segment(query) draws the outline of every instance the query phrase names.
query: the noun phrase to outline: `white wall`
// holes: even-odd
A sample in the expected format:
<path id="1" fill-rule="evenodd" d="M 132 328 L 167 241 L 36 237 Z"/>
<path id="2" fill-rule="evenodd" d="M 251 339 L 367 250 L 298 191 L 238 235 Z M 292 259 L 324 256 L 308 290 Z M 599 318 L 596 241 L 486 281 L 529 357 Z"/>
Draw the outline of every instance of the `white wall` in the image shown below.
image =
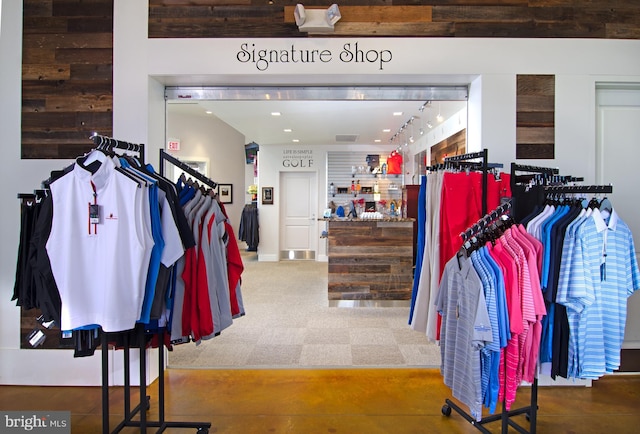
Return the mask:
<path id="1" fill-rule="evenodd" d="M 181 139 L 181 150 L 170 154 L 180 159 L 189 159 L 189 157 L 204 157 L 209 161 L 208 172 L 208 177 L 219 183 L 233 185 L 233 203 L 224 205 L 237 238 L 238 229 L 242 210 L 245 203 L 245 156 L 244 149 L 245 139 L 243 135 L 216 117 L 192 116 L 179 113 L 171 113 L 167 119 L 167 137 Z"/>
<path id="2" fill-rule="evenodd" d="M 597 81 L 640 82 L 640 40 L 624 40 L 415 38 L 407 45 L 405 39 L 371 38 L 360 40 L 362 46 L 393 50 L 394 59 L 381 70 L 374 65 L 335 62 L 323 65 L 295 64 L 272 65 L 268 71 L 260 72 L 251 64 L 237 62 L 236 54 L 241 40 L 231 39 L 147 39 L 147 1 L 114 0 L 114 135 L 126 140 L 148 144 L 150 162 L 156 164 L 165 129 L 162 105 L 162 84 L 248 84 L 263 85 L 314 84 L 323 85 L 472 83 L 469 105 L 469 144 L 489 148 L 490 160 L 508 165 L 515 156 L 515 74 L 556 74 L 556 160 L 523 163 L 554 166 L 590 181 L 595 177 L 595 85 Z M 20 160 L 20 98 L 22 1 L 1 3 L 0 71 L 0 138 L 4 167 L 0 174 L 0 198 L 5 205 L 0 232 L 0 384 L 96 384 L 98 357 L 74 361 L 68 351 L 47 351 L 47 364 L 42 365 L 39 351 L 19 351 L 19 311 L 10 301 L 18 242 L 19 209 L 15 194 L 36 188 L 46 172 L 64 165 L 62 161 Z M 294 41 L 297 47 L 308 49 L 322 48 L 339 52 L 344 44 L 355 40 L 343 38 L 306 38 Z M 286 48 L 292 40 L 267 38 L 249 42 Z M 262 229 L 278 226 L 277 217 L 266 211 L 261 216 Z M 259 170 L 275 187 L 278 175 L 265 164 Z M 273 250 L 273 240 L 267 237 L 260 247 L 270 254 Z M 318 175 L 318 186 L 324 190 L 327 181 Z M 633 174 L 629 182 L 638 182 Z M 415 53 L 430 53 L 424 57 Z"/>

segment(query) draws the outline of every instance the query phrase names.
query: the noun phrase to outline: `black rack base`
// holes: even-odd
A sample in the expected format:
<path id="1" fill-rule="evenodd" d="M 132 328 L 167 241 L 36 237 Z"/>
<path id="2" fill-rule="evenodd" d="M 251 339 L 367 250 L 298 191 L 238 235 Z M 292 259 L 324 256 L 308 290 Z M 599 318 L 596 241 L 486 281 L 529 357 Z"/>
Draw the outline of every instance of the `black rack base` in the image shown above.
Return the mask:
<path id="1" fill-rule="evenodd" d="M 531 401 L 529 406 L 527 406 L 507 411 L 504 406 L 504 401 L 502 404 L 503 408 L 501 413 L 485 417 L 478 421 L 450 399 L 445 399 L 445 403 L 441 409 L 443 416 L 450 416 L 453 409 L 472 425 L 481 432 L 485 434 L 492 434 L 492 432 L 485 428 L 483 425 L 494 422 L 501 421 L 502 425 L 500 433 L 504 434 L 509 433 L 509 426 L 522 434 L 535 434 L 537 423 L 537 412 L 538 408 L 537 401 L 537 391 L 538 381 L 536 377 L 531 386 Z M 530 426 L 528 430 L 515 422 L 511 418 L 520 414 L 525 414 Z"/>
<path id="2" fill-rule="evenodd" d="M 141 433 L 146 433 L 148 428 L 158 428 L 157 433 L 163 433 L 167 428 L 190 429 L 197 429 L 196 433 L 208 434 L 211 426 L 210 422 L 182 422 L 165 420 L 164 381 L 164 355 L 162 345 L 164 341 L 164 328 L 157 331 L 159 345 L 158 352 L 159 381 L 158 385 L 159 409 L 159 420 L 147 420 L 146 412 L 150 409 L 150 396 L 146 395 L 146 360 L 145 329 L 139 325 L 136 329 L 137 339 L 139 343 L 140 359 L 140 403 L 131 410 L 130 405 L 130 394 L 131 390 L 130 377 L 130 347 L 127 336 L 125 334 L 124 355 L 124 419 L 110 432 L 109 407 L 108 351 L 109 333 L 102 333 L 102 402 L 103 434 L 118 433 L 126 427 L 139 427 Z M 138 414 L 138 418 L 133 420 Z"/>

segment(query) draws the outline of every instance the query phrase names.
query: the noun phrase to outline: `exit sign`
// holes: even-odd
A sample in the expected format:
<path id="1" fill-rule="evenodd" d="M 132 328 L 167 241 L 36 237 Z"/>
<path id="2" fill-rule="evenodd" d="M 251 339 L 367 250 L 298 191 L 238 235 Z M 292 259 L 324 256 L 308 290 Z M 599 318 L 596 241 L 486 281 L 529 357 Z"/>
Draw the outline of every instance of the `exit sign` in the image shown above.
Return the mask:
<path id="1" fill-rule="evenodd" d="M 180 140 L 176 140 L 174 139 L 168 141 L 167 149 L 170 151 L 179 151 L 180 149 Z"/>

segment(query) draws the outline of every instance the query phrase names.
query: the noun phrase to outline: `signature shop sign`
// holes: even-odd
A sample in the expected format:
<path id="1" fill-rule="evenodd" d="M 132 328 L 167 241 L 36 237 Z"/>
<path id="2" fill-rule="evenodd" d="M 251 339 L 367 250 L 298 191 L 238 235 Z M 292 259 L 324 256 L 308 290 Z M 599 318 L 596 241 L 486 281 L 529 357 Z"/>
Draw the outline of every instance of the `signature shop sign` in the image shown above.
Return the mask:
<path id="1" fill-rule="evenodd" d="M 277 48 L 266 46 L 262 46 L 254 42 L 243 42 L 236 54 L 237 61 L 241 63 L 253 64 L 258 71 L 267 71 L 273 64 L 306 64 L 310 67 L 316 67 L 322 64 L 340 63 L 345 64 L 369 64 L 377 70 L 383 70 L 386 64 L 392 61 L 393 57 L 391 50 L 385 49 L 377 49 L 359 42 L 349 42 L 344 44 L 340 50 L 334 50 L 327 48 L 300 48 L 293 43 L 285 48 Z"/>

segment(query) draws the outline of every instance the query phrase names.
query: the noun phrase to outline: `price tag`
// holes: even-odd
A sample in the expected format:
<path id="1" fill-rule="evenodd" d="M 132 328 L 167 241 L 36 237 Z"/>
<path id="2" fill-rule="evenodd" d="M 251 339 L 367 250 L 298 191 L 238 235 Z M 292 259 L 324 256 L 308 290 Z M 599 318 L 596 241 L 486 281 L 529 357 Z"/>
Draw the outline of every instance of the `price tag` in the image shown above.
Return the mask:
<path id="1" fill-rule="evenodd" d="M 99 224 L 100 222 L 100 216 L 99 205 L 95 204 L 90 204 L 89 207 L 89 219 L 91 224 Z"/>

